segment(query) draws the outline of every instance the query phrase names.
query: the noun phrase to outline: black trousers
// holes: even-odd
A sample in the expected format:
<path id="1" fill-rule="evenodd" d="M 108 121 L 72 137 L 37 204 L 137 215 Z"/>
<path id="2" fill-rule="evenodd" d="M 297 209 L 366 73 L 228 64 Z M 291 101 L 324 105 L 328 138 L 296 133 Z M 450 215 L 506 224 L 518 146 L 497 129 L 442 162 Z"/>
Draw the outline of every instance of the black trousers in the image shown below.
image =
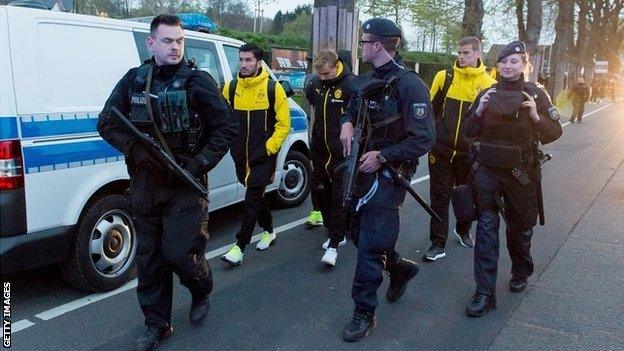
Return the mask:
<path id="1" fill-rule="evenodd" d="M 444 247 L 448 236 L 449 224 L 449 205 L 453 189 L 453 187 L 462 184 L 467 184 L 470 172 L 470 164 L 467 156 L 454 157 L 452 164 L 449 160 L 442 157 L 438 157 L 431 152 L 428 163 L 430 178 L 430 191 L 431 207 L 442 219 L 441 223 L 431 218 L 430 221 L 430 241 L 440 247 Z M 467 222 L 463 223 L 457 222 L 456 226 L 458 233 L 465 234 L 469 232 L 472 222 Z"/>
<path id="2" fill-rule="evenodd" d="M 242 221 L 241 227 L 236 236 L 238 246 L 242 248 L 250 243 L 251 239 L 256 223 L 265 230 L 269 232 L 273 232 L 273 220 L 268 202 L 268 200 L 265 195 L 265 186 L 259 186 L 257 187 L 248 187 L 246 190 L 244 202 L 244 215 Z"/>
<path id="3" fill-rule="evenodd" d="M 380 176 L 379 181 L 379 188 L 370 202 L 362 207 L 359 212 L 353 212 L 350 216 L 351 231 L 354 235 L 354 242 L 358 248 L 357 261 L 351 294 L 357 312 L 374 312 L 378 305 L 377 292 L 383 281 L 383 270 L 390 272 L 398 267 L 397 263 L 401 257 L 396 251 L 396 244 L 399 236 L 400 224 L 399 208 L 405 199 L 405 189 L 395 185 L 390 179 Z"/>
<path id="4" fill-rule="evenodd" d="M 573 103 L 573 112 L 571 117 L 570 118 L 570 122 L 574 124 L 574 121 L 578 119 L 579 124 L 582 120 L 584 113 L 585 105 L 584 101 L 579 103 Z"/>
<path id="5" fill-rule="evenodd" d="M 137 209 L 133 208 L 133 221 L 137 234 L 137 252 L 138 282 L 137 290 L 138 300 L 145 317 L 145 323 L 150 326 L 164 327 L 170 325 L 171 319 L 173 283 L 173 271 L 178 275 L 181 283 L 195 296 L 203 296 L 211 292 L 213 283 L 211 270 L 204 256 L 208 233 L 203 228 L 203 224 L 207 217 L 207 208 L 205 202 L 199 198 L 191 188 L 183 186 L 168 189 L 164 188 L 158 190 L 160 199 L 165 200 L 153 203 L 150 213 L 146 213 L 145 208 Z M 143 187 L 135 183 L 131 188 L 132 198 L 150 196 L 142 193 Z"/>
<path id="6" fill-rule="evenodd" d="M 532 228 L 518 211 L 510 197 L 514 195 L 506 189 L 505 184 L 513 180 L 511 176 L 501 177 L 501 173 L 492 171 L 485 167 L 480 167 L 475 174 L 475 182 L 482 207 L 477 223 L 477 230 L 474 253 L 474 277 L 478 293 L 490 296 L 495 296 L 495 291 L 499 254 L 499 238 L 500 218 L 498 210 L 495 205 L 497 196 L 503 195 L 505 207 L 507 246 L 512 263 L 511 273 L 516 276 L 527 277 L 533 273 L 534 265 L 530 251 L 533 232 Z"/>
<path id="7" fill-rule="evenodd" d="M 347 233 L 347 221 L 346 210 L 342 205 L 342 182 L 343 180 L 342 173 L 334 174 L 336 173 L 328 174 L 322 165 L 315 164 L 311 182 L 313 198 L 316 198 L 316 204 L 322 213 L 324 222 L 330 241 L 329 247 L 337 248 L 339 243 Z"/>

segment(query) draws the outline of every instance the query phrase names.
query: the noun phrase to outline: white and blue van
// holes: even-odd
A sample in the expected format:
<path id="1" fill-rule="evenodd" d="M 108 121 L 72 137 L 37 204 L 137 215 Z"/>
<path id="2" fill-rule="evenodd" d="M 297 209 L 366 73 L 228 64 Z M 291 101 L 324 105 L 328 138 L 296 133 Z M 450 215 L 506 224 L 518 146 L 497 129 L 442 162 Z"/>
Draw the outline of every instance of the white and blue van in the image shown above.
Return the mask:
<path id="1" fill-rule="evenodd" d="M 111 290 L 123 284 L 133 273 L 136 239 L 129 211 L 127 192 L 128 176 L 122 154 L 101 139 L 96 130 L 98 115 L 113 87 L 129 68 L 136 66 L 149 57 L 145 43 L 150 24 L 13 6 L 0 6 L 0 253 L 3 274 L 59 262 L 64 275 L 71 284 L 79 288 L 96 291 Z M 310 167 L 306 113 L 290 98 L 292 130 L 279 154 L 275 182 L 268 187 L 279 206 L 295 206 L 303 203 L 310 190 Z M 221 86 L 235 75 L 238 69 L 238 48 L 243 42 L 219 36 L 185 29 L 187 59 L 194 58 L 199 68 L 208 72 Z M 245 188 L 237 182 L 232 157 L 228 154 L 209 174 L 211 211 L 242 201 Z"/>

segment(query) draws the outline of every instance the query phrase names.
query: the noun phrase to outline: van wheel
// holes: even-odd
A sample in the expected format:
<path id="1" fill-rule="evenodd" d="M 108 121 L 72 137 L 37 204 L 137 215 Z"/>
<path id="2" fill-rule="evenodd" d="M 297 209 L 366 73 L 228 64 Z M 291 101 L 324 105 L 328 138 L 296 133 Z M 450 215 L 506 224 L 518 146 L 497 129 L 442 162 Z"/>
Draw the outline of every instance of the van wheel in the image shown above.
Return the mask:
<path id="1" fill-rule="evenodd" d="M 311 166 L 310 161 L 305 155 L 298 151 L 290 150 L 287 155 L 283 168 L 283 175 L 278 188 L 274 193 L 273 197 L 275 205 L 282 208 L 291 207 L 295 207 L 303 203 L 307 197 L 310 191 L 311 173 Z"/>
<path id="2" fill-rule="evenodd" d="M 118 194 L 111 194 L 104 196 L 93 202 L 80 219 L 75 231 L 75 235 L 68 260 L 61 265 L 62 272 L 68 283 L 76 288 L 88 291 L 109 291 L 121 286 L 135 273 L 136 235 L 131 219 L 129 198 Z"/>

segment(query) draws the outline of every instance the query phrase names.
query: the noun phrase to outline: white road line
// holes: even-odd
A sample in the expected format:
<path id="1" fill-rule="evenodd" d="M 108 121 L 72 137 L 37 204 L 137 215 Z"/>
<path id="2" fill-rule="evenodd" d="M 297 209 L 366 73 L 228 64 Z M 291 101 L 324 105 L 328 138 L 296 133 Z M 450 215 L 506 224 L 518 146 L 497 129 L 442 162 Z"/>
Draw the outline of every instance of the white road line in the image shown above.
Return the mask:
<path id="1" fill-rule="evenodd" d="M 18 321 L 11 324 L 11 332 L 14 333 L 18 332 L 22 330 L 32 326 L 36 324 L 27 319 L 23 319 Z"/>
<path id="2" fill-rule="evenodd" d="M 608 104 L 604 106 L 593 111 L 583 115 L 583 118 L 586 118 L 596 113 L 613 105 L 613 103 L 608 103 Z M 564 127 L 572 123 L 568 121 L 568 122 L 562 124 L 562 127 Z"/>
<path id="3" fill-rule="evenodd" d="M 130 281 L 118 288 L 109 292 L 92 294 L 45 311 L 35 315 L 35 317 L 46 321 L 85 306 L 118 294 L 128 290 L 136 288 L 137 284 L 137 278 Z M 276 228 L 275 229 L 276 232 L 284 232 L 301 225 L 308 219 L 302 218 Z M 219 248 L 205 253 L 206 259 L 211 259 L 224 254 L 230 249 L 231 244 Z M 13 324 L 13 332 L 20 331 L 36 324 L 24 319 Z M 429 174 L 410 181 L 412 185 L 428 180 L 430 178 Z M 613 105 L 611 102 L 609 104 L 584 115 L 584 118 L 589 116 Z M 260 238 L 260 233 L 252 237 L 251 243 L 257 242 Z M 569 125 L 568 121 L 561 126 Z"/>

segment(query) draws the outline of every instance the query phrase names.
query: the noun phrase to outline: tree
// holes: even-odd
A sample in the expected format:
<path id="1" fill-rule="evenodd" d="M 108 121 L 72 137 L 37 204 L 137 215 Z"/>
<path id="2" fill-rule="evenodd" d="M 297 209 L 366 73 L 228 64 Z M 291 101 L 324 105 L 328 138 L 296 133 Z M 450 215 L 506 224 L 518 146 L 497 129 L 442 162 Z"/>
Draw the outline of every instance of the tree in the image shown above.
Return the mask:
<path id="1" fill-rule="evenodd" d="M 534 54 L 537 52 L 542 26 L 542 0 L 526 0 L 527 7 L 525 12 L 525 0 L 515 0 L 516 6 L 516 13 L 519 39 L 526 44 L 529 54 Z M 525 21 L 525 13 L 526 15 L 526 24 Z"/>
<path id="2" fill-rule="evenodd" d="M 556 37 L 552 49 L 550 62 L 551 70 L 551 76 L 548 83 L 547 88 L 551 96 L 555 96 L 560 91 L 564 89 L 564 83 L 567 58 L 568 51 L 574 46 L 574 2 L 567 0 L 558 0 L 558 12 L 555 27 Z"/>
<path id="3" fill-rule="evenodd" d="M 284 17 L 281 10 L 279 10 L 274 17 L 273 22 L 273 24 L 270 31 L 270 34 L 281 34 L 284 29 Z"/>
<path id="4" fill-rule="evenodd" d="M 474 36 L 480 39 L 483 39 L 483 33 L 482 29 L 484 13 L 484 5 L 482 0 L 464 0 L 465 7 L 462 21 L 461 30 L 461 37 Z"/>
<path id="5" fill-rule="evenodd" d="M 287 35 L 303 38 L 309 38 L 312 25 L 312 15 L 309 13 L 301 11 L 295 19 L 284 24 L 284 28 L 282 34 Z"/>

